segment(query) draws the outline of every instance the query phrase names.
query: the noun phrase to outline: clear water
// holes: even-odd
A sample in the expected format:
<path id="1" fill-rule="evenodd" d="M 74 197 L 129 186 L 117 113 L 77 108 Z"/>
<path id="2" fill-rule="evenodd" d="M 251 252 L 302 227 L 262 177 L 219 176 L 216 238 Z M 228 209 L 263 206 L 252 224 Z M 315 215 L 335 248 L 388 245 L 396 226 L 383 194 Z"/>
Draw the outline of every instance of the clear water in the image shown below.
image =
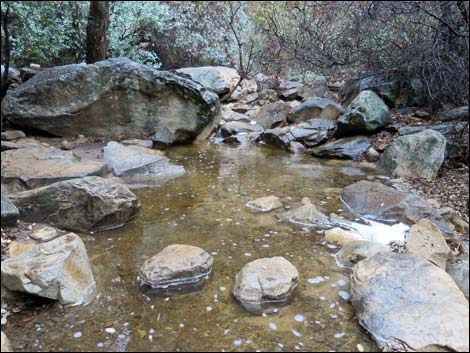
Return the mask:
<path id="1" fill-rule="evenodd" d="M 277 195 L 286 206 L 297 207 L 303 197 L 308 197 L 322 212 L 342 214 L 339 194 L 344 186 L 372 175 L 371 171 L 360 168 L 349 162 L 316 160 L 308 156 L 298 156 L 263 147 L 218 145 L 208 143 L 196 146 L 172 148 L 167 155 L 186 169 L 187 173 L 161 187 L 134 190 L 142 202 L 141 216 L 122 228 L 107 232 L 83 236 L 89 254 L 98 288 L 98 298 L 87 307 L 61 308 L 54 304 L 32 307 L 9 317 L 6 332 L 16 350 L 35 351 L 317 351 L 356 351 L 359 343 L 367 351 L 376 351 L 376 346 L 358 324 L 351 305 L 348 301 L 349 283 L 346 270 L 338 267 L 332 255 L 340 249 L 322 241 L 320 228 L 307 230 L 293 224 L 278 221 L 275 215 L 287 210 L 283 208 L 266 213 L 257 213 L 245 206 L 248 201 L 262 196 Z M 136 279 L 140 267 L 146 259 L 168 245 L 177 243 L 199 246 L 214 256 L 213 272 L 203 288 L 196 293 L 168 298 L 147 297 L 138 287 Z M 296 266 L 300 274 L 300 284 L 291 302 L 279 312 L 268 316 L 253 315 L 245 310 L 232 297 L 230 293 L 235 275 L 248 262 L 259 257 L 283 256 Z"/>

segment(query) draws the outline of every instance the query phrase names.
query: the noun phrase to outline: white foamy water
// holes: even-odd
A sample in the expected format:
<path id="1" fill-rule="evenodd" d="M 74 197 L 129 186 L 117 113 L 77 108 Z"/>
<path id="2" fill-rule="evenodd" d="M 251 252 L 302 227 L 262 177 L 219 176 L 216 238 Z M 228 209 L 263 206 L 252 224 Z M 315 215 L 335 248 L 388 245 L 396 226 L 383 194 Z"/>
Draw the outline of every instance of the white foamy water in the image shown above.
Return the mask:
<path id="1" fill-rule="evenodd" d="M 372 220 L 365 220 L 369 224 L 364 224 L 355 222 L 343 221 L 336 222 L 337 224 L 358 232 L 362 236 L 364 241 L 374 242 L 384 244 L 386 245 L 394 241 L 398 241 L 405 242 L 407 234 L 410 227 L 402 223 L 399 223 L 392 225 L 383 224 Z"/>

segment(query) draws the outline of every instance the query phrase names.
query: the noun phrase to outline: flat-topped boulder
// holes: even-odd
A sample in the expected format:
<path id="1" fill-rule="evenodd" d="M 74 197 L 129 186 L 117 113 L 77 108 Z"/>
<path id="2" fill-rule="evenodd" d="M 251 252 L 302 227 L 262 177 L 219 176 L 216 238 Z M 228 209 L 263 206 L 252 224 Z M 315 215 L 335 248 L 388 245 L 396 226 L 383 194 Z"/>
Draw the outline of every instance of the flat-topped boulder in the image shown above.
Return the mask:
<path id="1" fill-rule="evenodd" d="M 422 198 L 410 192 L 401 191 L 378 182 L 372 182 L 363 180 L 352 184 L 345 188 L 341 197 L 343 201 L 354 214 L 385 221 L 400 221 L 409 225 L 413 225 L 421 219 L 426 218 L 430 219 L 441 231 L 447 235 L 451 233 L 446 223 L 438 211 L 433 208 Z"/>
<path id="2" fill-rule="evenodd" d="M 21 220 L 29 222 L 39 222 L 74 231 L 85 232 L 105 230 L 122 226 L 136 215 L 140 207 L 140 203 L 134 194 L 123 184 L 99 177 L 87 177 L 58 182 L 36 189 L 10 194 L 9 196 L 19 211 Z"/>
<path id="3" fill-rule="evenodd" d="M 47 242 L 32 244 L 1 262 L 2 285 L 12 291 L 19 291 L 59 301 L 61 305 L 78 304 L 88 304 L 93 300 L 96 286 L 84 243 L 79 236 L 73 233 L 69 233 Z"/>
<path id="4" fill-rule="evenodd" d="M 363 136 L 356 136 L 352 137 L 347 137 L 336 140 L 314 148 L 311 152 L 313 156 L 318 157 L 325 158 L 348 159 L 355 159 L 368 150 L 370 144 L 367 138 Z"/>
<path id="5" fill-rule="evenodd" d="M 183 175 L 185 172 L 184 167 L 172 164 L 166 156 L 161 151 L 151 149 L 137 145 L 132 145 L 126 146 L 118 142 L 112 141 L 107 144 L 103 149 L 103 159 L 112 170 L 114 175 L 122 178 L 128 182 L 138 181 L 145 178 L 149 181 L 153 179 L 153 181 L 172 178 Z"/>
<path id="6" fill-rule="evenodd" d="M 246 264 L 236 276 L 232 292 L 233 296 L 244 305 L 246 309 L 255 311 L 265 305 L 279 303 L 285 303 L 293 294 L 299 282 L 299 274 L 294 265 L 282 257 L 275 257 L 271 258 L 264 258 L 255 260 Z"/>
<path id="7" fill-rule="evenodd" d="M 52 147 L 47 148 L 41 147 L 28 147 L 5 151 L 1 153 L 2 164 L 1 165 L 1 178 L 2 184 L 7 186 L 11 191 L 18 190 L 30 189 L 47 185 L 56 182 L 76 178 L 91 176 L 103 176 L 107 174 L 108 168 L 104 162 L 96 161 L 82 161 L 71 151 L 65 151 Z"/>
<path id="8" fill-rule="evenodd" d="M 196 287 L 204 281 L 207 276 L 211 273 L 213 262 L 212 256 L 202 249 L 194 246 L 186 245 L 170 245 L 146 261 L 141 268 L 139 276 L 139 280 L 142 285 L 158 290 L 187 289 L 189 287 Z"/>
<path id="9" fill-rule="evenodd" d="M 379 253 L 360 262 L 353 268 L 351 278 L 351 301 L 355 309 L 359 322 L 372 336 L 381 350 L 388 352 L 395 351 L 456 351 L 467 352 L 469 348 L 469 306 L 466 298 L 452 279 L 445 271 L 425 260 L 413 254 Z"/>
<path id="10" fill-rule="evenodd" d="M 158 128 L 167 127 L 175 136 L 175 142 L 183 143 L 206 138 L 217 123 L 220 109 L 217 96 L 197 83 L 166 71 L 159 71 L 125 58 L 114 58 L 92 64 L 76 64 L 61 66 L 43 70 L 16 89 L 8 92 L 2 103 L 2 116 L 16 126 L 42 131 L 57 136 L 75 136 L 81 134 L 88 136 L 109 137 L 121 136 L 138 137 L 151 135 Z"/>
<path id="11" fill-rule="evenodd" d="M 446 150 L 446 138 L 440 133 L 436 131 L 428 129 L 416 134 L 400 136 L 392 143 L 382 155 L 377 165 L 379 170 L 393 177 L 406 177 L 432 179 L 436 178 L 439 170 L 444 161 Z"/>
<path id="12" fill-rule="evenodd" d="M 240 77 L 237 71 L 232 68 L 220 66 L 206 66 L 204 67 L 192 67 L 177 69 L 176 73 L 189 78 L 192 80 L 197 82 L 206 88 L 221 96 L 232 90 L 239 81 Z"/>

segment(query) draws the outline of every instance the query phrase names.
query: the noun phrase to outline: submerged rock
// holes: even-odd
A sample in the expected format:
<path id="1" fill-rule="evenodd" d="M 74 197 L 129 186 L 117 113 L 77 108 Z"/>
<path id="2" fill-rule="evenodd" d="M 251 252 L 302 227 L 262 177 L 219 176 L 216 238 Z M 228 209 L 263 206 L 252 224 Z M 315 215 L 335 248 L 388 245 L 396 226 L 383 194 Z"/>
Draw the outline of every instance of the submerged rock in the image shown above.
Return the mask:
<path id="1" fill-rule="evenodd" d="M 2 102 L 2 115 L 14 125 L 45 132 L 57 136 L 75 136 L 80 133 L 87 136 L 112 137 L 121 135 L 131 137 L 147 136 L 155 132 L 155 128 L 167 127 L 175 136 L 175 142 L 186 143 L 206 138 L 218 122 L 220 109 L 217 96 L 197 83 L 166 71 L 159 71 L 125 58 L 115 58 L 91 64 L 75 64 L 56 67 L 41 71 L 33 78 L 7 94 Z"/>
<path id="2" fill-rule="evenodd" d="M 13 291 L 19 291 L 59 301 L 62 305 L 75 304 L 88 304 L 93 300 L 96 287 L 85 247 L 81 238 L 72 232 L 51 241 L 37 244 L 30 249 L 26 249 L 1 262 L 2 285 Z"/>
<path id="3" fill-rule="evenodd" d="M 298 284 L 299 276 L 297 269 L 288 261 L 282 257 L 274 257 L 260 259 L 247 263 L 236 276 L 232 292 L 235 298 L 242 303 L 246 309 L 255 311 L 260 309 L 265 305 L 280 303 L 285 303 L 293 293 Z"/>
<path id="4" fill-rule="evenodd" d="M 19 215 L 18 209 L 17 208 L 10 200 L 7 196 L 2 193 L 1 196 L 1 223 L 2 227 L 9 226 L 15 226 L 17 222 Z"/>
<path id="5" fill-rule="evenodd" d="M 144 176 L 146 181 L 154 181 L 182 176 L 185 172 L 184 167 L 171 164 L 168 158 L 160 151 L 134 145 L 128 146 L 112 141 L 107 144 L 103 149 L 103 158 L 112 169 L 115 176 L 122 177 L 126 182 L 142 181 Z"/>
<path id="6" fill-rule="evenodd" d="M 446 138 L 438 132 L 431 130 L 426 130 L 417 134 L 401 136 L 392 143 L 382 155 L 377 165 L 380 170 L 393 177 L 407 177 L 431 179 L 435 178 L 444 160 L 446 151 Z"/>
<path id="7" fill-rule="evenodd" d="M 330 224 L 328 217 L 319 211 L 311 202 L 307 197 L 302 199 L 303 206 L 290 211 L 285 212 L 279 216 L 281 219 L 290 221 L 290 222 L 308 226 L 317 226 L 322 227 L 329 226 Z"/>
<path id="8" fill-rule="evenodd" d="M 447 259 L 452 251 L 448 246 L 438 227 L 429 220 L 427 219 L 421 219 L 414 225 L 410 229 L 407 240 L 408 252 L 417 255 L 426 259 L 443 269 L 445 269 Z"/>
<path id="9" fill-rule="evenodd" d="M 342 200 L 354 214 L 364 216 L 378 220 L 387 221 L 400 221 L 408 225 L 412 225 L 423 218 L 428 218 L 441 229 L 440 230 L 446 234 L 451 234 L 448 227 L 437 210 L 433 209 L 424 199 L 412 193 L 397 190 L 393 188 L 377 182 L 372 182 L 363 180 L 352 184 L 345 188 L 342 195 Z"/>
<path id="10" fill-rule="evenodd" d="M 57 227 L 75 231 L 86 232 L 104 230 L 121 226 L 134 217 L 138 212 L 140 204 L 136 197 L 125 185 L 106 179 L 98 177 L 84 177 L 86 178 L 74 179 L 60 182 L 36 189 L 17 193 L 10 195 L 11 200 L 18 208 L 21 220 L 32 222 L 39 222 L 53 225 Z"/>
<path id="11" fill-rule="evenodd" d="M 367 151 L 370 145 L 368 139 L 362 136 L 357 137 L 352 137 L 342 138 L 337 140 L 315 148 L 312 151 L 312 155 L 318 157 L 329 158 L 350 159 L 354 159 L 358 158 L 361 154 Z"/>
<path id="12" fill-rule="evenodd" d="M 47 185 L 53 183 L 70 179 L 91 176 L 105 176 L 108 170 L 105 162 L 93 161 L 82 161 L 70 151 L 64 151 L 53 147 L 47 148 L 33 147 L 35 148 L 22 148 L 14 150 L 9 150 L 1 153 L 1 178 L 2 184 L 12 191 L 35 188 Z"/>
<path id="13" fill-rule="evenodd" d="M 469 254 L 458 254 L 460 255 L 450 257 L 447 261 L 446 267 L 446 271 L 452 278 L 462 291 L 467 299 L 469 299 Z"/>
<path id="14" fill-rule="evenodd" d="M 355 309 L 360 324 L 371 334 L 381 350 L 386 351 L 438 351 L 442 350 L 463 351 L 469 351 L 469 309 L 468 302 L 458 287 L 447 273 L 424 259 L 412 254 L 379 253 L 365 260 L 361 261 L 352 269 L 351 282 L 351 301 Z"/>
<path id="15" fill-rule="evenodd" d="M 276 209 L 282 207 L 283 205 L 278 197 L 274 196 L 266 196 L 268 197 L 263 197 L 250 201 L 246 204 L 246 206 L 257 210 L 263 212 L 268 212 L 274 209 Z"/>
<path id="16" fill-rule="evenodd" d="M 338 135 L 345 136 L 343 135 L 365 134 L 370 133 L 380 128 L 385 126 L 388 122 L 390 115 L 389 109 L 379 96 L 372 91 L 367 90 L 359 93 L 357 97 L 353 100 L 344 113 L 338 119 Z"/>
<path id="17" fill-rule="evenodd" d="M 140 283 L 151 288 L 165 292 L 169 290 L 187 289 L 187 287 L 198 287 L 212 271 L 213 258 L 206 252 L 198 247 L 187 245 L 172 245 L 165 248 L 157 254 L 146 261 L 141 268 L 139 276 Z"/>

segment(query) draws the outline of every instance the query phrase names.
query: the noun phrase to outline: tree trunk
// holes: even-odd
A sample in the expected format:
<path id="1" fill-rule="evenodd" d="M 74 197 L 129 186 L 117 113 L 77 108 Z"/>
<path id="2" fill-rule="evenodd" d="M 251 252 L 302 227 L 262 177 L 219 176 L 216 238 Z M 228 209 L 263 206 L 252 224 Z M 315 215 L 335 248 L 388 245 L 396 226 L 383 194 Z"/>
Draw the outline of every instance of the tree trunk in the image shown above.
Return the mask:
<path id="1" fill-rule="evenodd" d="M 90 1 L 90 9 L 87 26 L 86 49 L 86 63 L 90 64 L 102 60 L 106 59 L 107 47 L 107 34 L 109 23 L 109 1 Z"/>

